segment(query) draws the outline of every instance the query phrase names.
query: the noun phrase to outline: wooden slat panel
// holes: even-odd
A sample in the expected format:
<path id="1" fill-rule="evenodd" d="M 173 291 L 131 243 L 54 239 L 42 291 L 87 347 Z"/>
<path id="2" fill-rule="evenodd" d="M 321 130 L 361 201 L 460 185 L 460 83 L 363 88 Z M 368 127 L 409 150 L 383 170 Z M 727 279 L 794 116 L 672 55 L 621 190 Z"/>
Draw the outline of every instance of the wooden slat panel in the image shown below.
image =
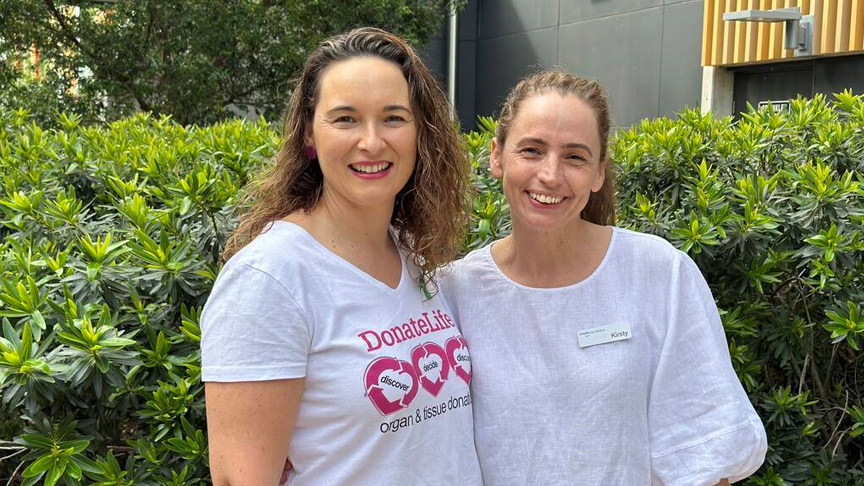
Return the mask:
<path id="1" fill-rule="evenodd" d="M 722 59 L 722 64 L 726 65 L 733 63 L 734 57 L 735 29 L 735 24 L 739 22 L 731 22 L 723 21 L 724 25 Z M 736 0 L 726 0 L 726 3 L 724 12 L 730 12 L 735 11 L 736 4 Z"/>
<path id="2" fill-rule="evenodd" d="M 782 22 L 772 22 L 770 25 L 769 50 L 769 59 L 778 59 L 782 58 L 783 37 L 784 33 L 784 26 Z M 772 9 L 784 8 L 784 0 L 772 0 Z"/>
<path id="3" fill-rule="evenodd" d="M 814 32 L 813 37 L 812 55 L 817 55 L 822 53 L 822 38 L 821 34 L 823 10 L 823 0 L 811 0 L 811 9 L 810 11 L 814 18 L 813 25 Z"/>
<path id="4" fill-rule="evenodd" d="M 851 25 L 851 0 L 837 0 L 839 1 L 837 16 L 837 29 L 835 39 L 835 52 L 845 52 L 849 50 L 849 45 Z"/>
<path id="5" fill-rule="evenodd" d="M 835 53 L 835 44 L 837 21 L 837 0 L 828 0 L 823 3 L 823 18 L 821 34 L 822 48 L 822 53 Z"/>
<path id="6" fill-rule="evenodd" d="M 784 8 L 800 7 L 798 0 L 785 0 Z M 794 50 L 782 49 L 782 58 L 790 58 L 794 57 Z M 782 28 L 784 31 L 783 42 L 785 46 L 785 22 L 782 26 Z"/>
<path id="7" fill-rule="evenodd" d="M 712 58 L 713 34 L 715 24 L 717 23 L 714 17 L 714 6 L 715 0 L 705 0 L 704 4 L 703 15 L 702 42 L 701 65 L 705 66 L 713 65 Z"/>
<path id="8" fill-rule="evenodd" d="M 757 60 L 758 34 L 758 23 L 754 22 L 746 22 L 745 55 L 744 62 L 752 62 Z M 747 9 L 756 10 L 760 9 L 760 0 L 749 0 Z"/>
<path id="9" fill-rule="evenodd" d="M 721 19 L 725 12 L 745 10 L 769 10 L 783 8 L 798 7 L 804 15 L 812 15 L 814 19 L 813 56 L 853 51 L 864 52 L 864 0 L 704 0 L 701 62 L 704 66 L 737 64 L 791 58 L 795 56 L 793 51 L 783 49 L 784 37 L 784 23 L 742 22 L 726 22 Z"/>
<path id="10" fill-rule="evenodd" d="M 712 65 L 718 65 L 722 64 L 722 56 L 723 36 L 724 30 L 722 16 L 725 9 L 725 0 L 716 0 L 714 10 L 713 20 L 715 24 L 712 41 L 712 46 L 711 50 L 712 54 Z"/>
<path id="11" fill-rule="evenodd" d="M 850 42 L 849 44 L 850 50 L 864 50 L 864 0 L 853 0 L 852 6 L 850 36 Z"/>
<path id="12" fill-rule="evenodd" d="M 734 22 L 735 26 L 735 30 L 734 63 L 739 63 L 744 62 L 746 42 L 746 34 L 747 26 L 751 22 Z M 735 10 L 738 11 L 746 10 L 748 5 L 748 0 L 737 0 L 737 4 Z"/>
<path id="13" fill-rule="evenodd" d="M 763 22 L 759 22 L 757 29 L 757 55 L 756 57 L 757 61 L 763 61 L 769 59 L 770 31 L 770 24 Z M 772 4 L 772 0 L 761 0 L 761 9 L 767 10 L 771 8 Z"/>

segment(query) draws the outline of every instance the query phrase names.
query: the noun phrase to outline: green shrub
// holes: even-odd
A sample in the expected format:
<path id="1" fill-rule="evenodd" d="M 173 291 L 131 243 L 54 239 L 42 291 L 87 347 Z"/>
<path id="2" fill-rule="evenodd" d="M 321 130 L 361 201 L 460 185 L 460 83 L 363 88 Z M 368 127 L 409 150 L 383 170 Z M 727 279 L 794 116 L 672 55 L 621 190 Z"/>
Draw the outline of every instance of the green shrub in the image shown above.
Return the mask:
<path id="1" fill-rule="evenodd" d="M 204 128 L 179 126 L 171 121 L 140 115 L 102 127 L 82 127 L 76 119 L 61 116 L 56 130 L 42 130 L 21 111 L 0 113 L 0 170 L 5 191 L 0 196 L 1 336 L 0 343 L 0 441 L 0 454 L 18 454 L 0 465 L 0 479 L 23 471 L 30 484 L 195 484 L 208 482 L 203 401 L 198 350 L 200 310 L 219 268 L 218 254 L 234 222 L 231 218 L 240 186 L 273 154 L 279 138 L 265 123 L 227 122 Z M 747 483 L 754 485 L 848 485 L 864 483 L 864 322 L 862 281 L 864 242 L 864 99 L 844 93 L 831 103 L 822 98 L 793 101 L 790 112 L 752 111 L 736 123 L 686 110 L 678 120 L 650 120 L 617 135 L 610 152 L 619 172 L 619 225 L 663 236 L 687 252 L 700 264 L 720 306 L 735 368 L 768 428 L 770 449 L 766 465 Z M 466 251 L 510 232 L 508 209 L 499 181 L 490 177 L 487 164 L 494 120 L 482 118 L 480 131 L 464 135 L 475 167 L 477 190 Z"/>
<path id="2" fill-rule="evenodd" d="M 618 135 L 610 156 L 618 163 L 620 224 L 666 238 L 693 257 L 708 280 L 721 311 L 735 369 L 767 427 L 770 447 L 765 466 L 748 484 L 793 485 L 864 484 L 864 353 L 860 349 L 864 342 L 864 240 L 864 98 L 846 92 L 830 103 L 823 96 L 794 100 L 788 113 L 751 109 L 737 124 L 686 110 L 677 121 L 666 119 L 648 120 Z"/>
<path id="3" fill-rule="evenodd" d="M 196 484 L 208 481 L 202 386 L 200 382 L 199 313 L 219 268 L 218 255 L 233 224 L 228 217 L 235 204 L 237 192 L 260 163 L 271 156 L 279 139 L 266 123 L 227 122 L 204 128 L 184 128 L 168 120 L 140 115 L 101 127 L 79 127 L 77 119 L 62 116 L 57 122 L 63 128 L 46 131 L 28 120 L 25 112 L 0 113 L 0 168 L 4 189 L 1 199 L 0 290 L 0 389 L 3 393 L 0 431 L 14 430 L 15 443 L 27 447 L 15 460 L 23 460 L 25 484 L 104 484 Z M 1 477 L 10 476 L 17 465 L 4 461 Z"/>

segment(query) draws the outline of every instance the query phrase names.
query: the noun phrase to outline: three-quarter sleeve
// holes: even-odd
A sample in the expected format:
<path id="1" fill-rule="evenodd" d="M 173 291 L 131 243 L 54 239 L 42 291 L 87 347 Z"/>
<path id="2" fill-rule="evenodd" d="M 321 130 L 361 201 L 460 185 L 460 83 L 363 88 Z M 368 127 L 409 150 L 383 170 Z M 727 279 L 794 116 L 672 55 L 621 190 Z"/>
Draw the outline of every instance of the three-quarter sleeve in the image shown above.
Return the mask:
<path id="1" fill-rule="evenodd" d="M 670 291 L 667 326 L 650 387 L 649 410 L 649 433 L 653 485 L 692 486 L 713 485 L 727 477 L 733 482 L 748 476 L 757 470 L 763 462 L 768 447 L 764 428 L 732 367 L 727 343 L 718 311 L 708 286 L 695 263 L 682 253 L 674 272 Z"/>
<path id="2" fill-rule="evenodd" d="M 233 265 L 229 263 L 220 274 L 202 313 L 201 321 L 202 333 L 202 380 L 220 382 L 257 381 L 298 378 L 305 377 L 311 334 L 307 319 L 289 291 L 282 286 L 275 278 L 263 271 L 241 262 Z"/>

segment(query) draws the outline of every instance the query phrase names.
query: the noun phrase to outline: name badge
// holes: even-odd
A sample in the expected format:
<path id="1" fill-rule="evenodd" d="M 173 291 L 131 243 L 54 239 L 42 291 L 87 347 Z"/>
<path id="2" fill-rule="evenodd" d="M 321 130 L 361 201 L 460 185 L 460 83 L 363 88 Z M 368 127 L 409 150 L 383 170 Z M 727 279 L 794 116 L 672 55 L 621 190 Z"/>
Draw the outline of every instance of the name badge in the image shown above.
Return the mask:
<path id="1" fill-rule="evenodd" d="M 582 330 L 578 332 L 578 340 L 580 348 L 590 347 L 596 345 L 629 339 L 633 336 L 629 323 L 620 323 L 616 324 L 608 325 Z"/>

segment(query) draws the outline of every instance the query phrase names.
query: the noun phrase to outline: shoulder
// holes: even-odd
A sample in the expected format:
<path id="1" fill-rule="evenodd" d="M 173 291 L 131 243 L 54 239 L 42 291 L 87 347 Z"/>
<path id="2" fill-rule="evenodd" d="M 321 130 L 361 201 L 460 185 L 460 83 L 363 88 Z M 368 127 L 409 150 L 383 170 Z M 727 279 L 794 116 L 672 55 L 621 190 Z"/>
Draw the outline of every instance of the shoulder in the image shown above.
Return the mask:
<path id="1" fill-rule="evenodd" d="M 616 242 L 626 246 L 631 249 L 636 249 L 644 251 L 651 251 L 670 255 L 682 253 L 668 241 L 661 237 L 656 235 L 640 232 L 629 229 L 618 227 L 612 227 L 615 234 Z"/>
<path id="2" fill-rule="evenodd" d="M 279 225 L 272 225 L 229 259 L 218 275 L 202 312 L 202 331 L 211 330 L 215 322 L 220 322 L 219 329 L 227 329 L 233 326 L 261 328 L 265 326 L 280 326 L 293 315 L 299 323 L 308 321 L 307 313 L 297 298 L 297 285 L 291 276 L 295 275 L 303 255 L 298 253 L 292 243 L 297 238 L 290 229 Z"/>
<path id="3" fill-rule="evenodd" d="M 662 237 L 618 227 L 613 227 L 614 237 L 613 257 L 621 263 L 642 267 L 678 268 L 692 261 L 687 254 L 678 249 Z"/>
<path id="4" fill-rule="evenodd" d="M 485 286 L 479 282 L 494 273 L 495 269 L 491 261 L 490 250 L 491 244 L 481 248 L 473 250 L 462 258 L 440 268 L 437 275 L 440 290 L 451 306 L 456 306 L 460 296 L 466 293 L 468 289 L 482 286 L 486 290 L 489 285 Z"/>
<path id="5" fill-rule="evenodd" d="M 300 264 L 300 252 L 307 253 L 309 244 L 303 230 L 294 224 L 278 221 L 268 225 L 260 234 L 239 251 L 226 263 L 226 267 L 242 265 L 268 273 L 283 267 L 287 264 Z"/>
<path id="6" fill-rule="evenodd" d="M 251 274 L 264 274 L 290 292 L 300 284 L 301 276 L 308 272 L 310 268 L 317 268 L 316 263 L 322 259 L 321 248 L 305 230 L 291 223 L 278 221 L 267 226 L 264 231 L 228 260 L 219 275 L 216 284 L 233 276 Z"/>
<path id="7" fill-rule="evenodd" d="M 471 251 L 462 258 L 442 267 L 440 273 L 442 280 L 454 280 L 458 281 L 465 280 L 469 280 L 494 270 L 490 262 L 491 258 L 490 254 L 491 244 Z"/>

